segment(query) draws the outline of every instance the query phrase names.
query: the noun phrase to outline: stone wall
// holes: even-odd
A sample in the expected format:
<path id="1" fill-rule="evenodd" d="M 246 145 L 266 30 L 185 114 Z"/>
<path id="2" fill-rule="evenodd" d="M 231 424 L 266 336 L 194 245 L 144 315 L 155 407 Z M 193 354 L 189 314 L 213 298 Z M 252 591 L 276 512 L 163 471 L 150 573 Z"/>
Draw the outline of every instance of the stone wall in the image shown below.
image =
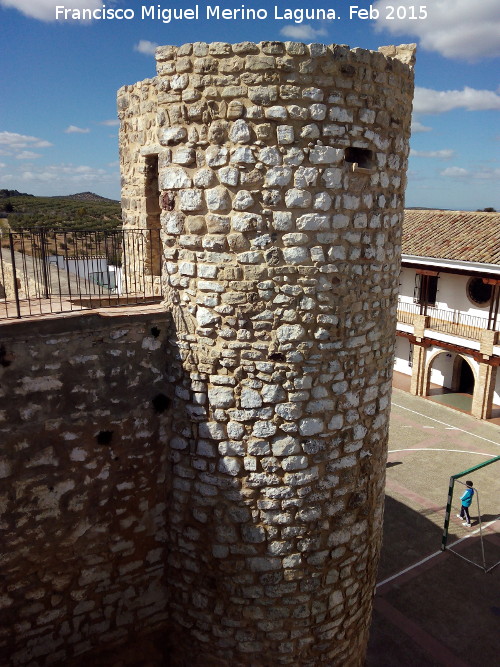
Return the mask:
<path id="1" fill-rule="evenodd" d="M 165 530 L 168 489 L 166 425 L 169 405 L 165 395 L 165 344 L 169 319 L 164 312 L 146 313 L 130 310 L 125 314 L 85 314 L 0 324 L 0 500 L 1 514 L 0 663 L 7 665 L 71 664 L 72 657 L 110 644 L 127 641 L 137 632 L 164 624 L 166 619 Z"/>
<path id="2" fill-rule="evenodd" d="M 168 503 L 170 622 L 176 640 L 173 664 L 209 665 L 355 665 L 363 662 L 381 538 L 384 478 L 400 254 L 400 240 L 413 85 L 413 46 L 383 47 L 379 53 L 333 45 L 270 42 L 256 43 L 161 46 L 157 51 L 157 77 L 118 91 L 124 218 L 128 226 L 146 226 L 156 205 L 151 192 L 151 168 L 157 168 L 163 248 L 163 292 L 176 329 L 168 350 L 174 402 L 172 430 L 172 502 Z"/>

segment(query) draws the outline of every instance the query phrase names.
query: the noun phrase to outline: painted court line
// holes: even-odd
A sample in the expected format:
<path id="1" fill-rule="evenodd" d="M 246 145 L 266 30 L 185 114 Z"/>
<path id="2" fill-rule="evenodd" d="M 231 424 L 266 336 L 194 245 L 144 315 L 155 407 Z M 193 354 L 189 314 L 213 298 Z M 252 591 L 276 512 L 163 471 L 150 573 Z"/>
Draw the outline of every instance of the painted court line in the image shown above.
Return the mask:
<path id="1" fill-rule="evenodd" d="M 444 553 L 446 553 L 441 550 L 433 553 L 414 564 L 380 582 L 376 586 L 376 590 L 386 584 L 417 568 L 431 559 Z M 500 519 L 500 515 L 496 518 L 486 524 L 483 524 L 481 529 L 479 528 L 469 533 L 463 537 L 450 544 L 448 548 L 454 547 L 464 541 L 478 534 L 482 530 L 486 530 Z"/>
<path id="2" fill-rule="evenodd" d="M 449 424 L 428 416 L 395 403 L 391 403 L 396 407 L 406 410 L 412 413 L 430 420 L 434 421 L 447 427 L 452 428 L 466 434 L 471 436 L 485 441 L 500 447 L 500 442 L 496 442 L 483 437 L 465 430 L 457 427 L 453 427 Z"/>
<path id="3" fill-rule="evenodd" d="M 422 451 L 428 452 L 437 451 L 464 453 L 480 455 L 481 456 L 485 456 L 489 458 L 497 458 L 491 454 L 484 453 L 465 450 L 450 449 L 438 448 L 408 448 L 410 449 L 405 449 L 389 450 L 388 453 L 408 452 L 409 451 L 413 452 Z"/>

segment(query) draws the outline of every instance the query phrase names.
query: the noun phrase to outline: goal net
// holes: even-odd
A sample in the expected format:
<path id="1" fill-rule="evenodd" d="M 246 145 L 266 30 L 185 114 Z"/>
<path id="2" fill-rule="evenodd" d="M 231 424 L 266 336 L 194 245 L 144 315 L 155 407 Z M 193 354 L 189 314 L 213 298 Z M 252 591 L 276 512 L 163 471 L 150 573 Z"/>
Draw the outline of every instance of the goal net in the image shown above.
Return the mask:
<path id="1" fill-rule="evenodd" d="M 500 460 L 500 455 L 475 466 L 453 475 L 450 478 L 441 549 L 450 551 L 461 558 L 480 568 L 485 572 L 490 572 L 499 564 L 500 544 L 498 505 L 499 488 L 498 473 L 495 478 L 491 465 Z M 460 499 L 467 488 L 472 488 L 474 492 L 469 510 L 471 525 L 467 525 L 465 516 L 461 517 L 462 511 L 462 503 Z M 448 544 L 450 533 L 455 535 L 459 538 Z M 463 536 L 462 521 L 466 526 L 467 533 Z M 466 483 L 473 481 L 472 487 Z"/>

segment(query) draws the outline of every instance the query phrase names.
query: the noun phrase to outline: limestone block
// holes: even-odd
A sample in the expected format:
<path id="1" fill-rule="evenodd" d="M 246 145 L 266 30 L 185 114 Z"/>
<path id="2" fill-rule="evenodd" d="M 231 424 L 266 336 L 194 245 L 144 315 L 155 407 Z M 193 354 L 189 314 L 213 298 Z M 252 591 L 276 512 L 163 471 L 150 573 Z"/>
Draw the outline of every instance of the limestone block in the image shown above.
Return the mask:
<path id="1" fill-rule="evenodd" d="M 287 149 L 284 155 L 283 160 L 285 165 L 295 166 L 299 166 L 303 162 L 305 158 L 305 154 L 303 150 L 297 147 L 294 147 Z"/>
<path id="2" fill-rule="evenodd" d="M 182 234 L 184 230 L 184 223 L 185 217 L 182 213 L 176 212 L 164 212 L 161 216 L 161 222 L 164 227 L 165 231 L 169 234 L 176 234 L 174 235 Z"/>
<path id="3" fill-rule="evenodd" d="M 285 203 L 288 208 L 307 208 L 311 205 L 312 199 L 312 195 L 310 191 L 306 190 L 293 188 L 294 189 L 287 190 L 285 194 Z"/>
<path id="4" fill-rule="evenodd" d="M 296 188 L 307 188 L 316 185 L 319 174 L 319 170 L 314 167 L 305 167 L 301 166 L 294 172 L 294 184 Z"/>
<path id="5" fill-rule="evenodd" d="M 258 160 L 266 165 L 271 166 L 276 166 L 282 164 L 283 158 L 279 150 L 275 147 L 265 147 L 260 150 L 258 154 Z"/>
<path id="6" fill-rule="evenodd" d="M 183 167 L 170 166 L 163 170 L 159 175 L 159 186 L 161 190 L 177 189 L 186 188 L 190 188 L 192 184 L 192 180 Z"/>
<path id="7" fill-rule="evenodd" d="M 330 229 L 330 216 L 317 213 L 311 213 L 309 214 L 305 214 L 301 216 L 297 220 L 297 229 L 302 230 L 311 230 L 322 231 Z"/>
<path id="8" fill-rule="evenodd" d="M 335 164 L 341 161 L 343 157 L 343 150 L 325 146 L 317 146 L 311 150 L 309 156 L 309 160 L 314 164 Z"/>
<path id="9" fill-rule="evenodd" d="M 294 130 L 293 126 L 289 125 L 281 125 L 277 127 L 277 136 L 278 144 L 285 145 L 292 144 L 294 141 Z"/>
<path id="10" fill-rule="evenodd" d="M 289 212 L 281 211 L 273 212 L 273 219 L 272 223 L 274 228 L 279 231 L 286 231 L 291 229 L 293 224 L 293 215 Z"/>
<path id="11" fill-rule="evenodd" d="M 327 106 L 324 104 L 312 104 L 309 108 L 310 115 L 313 120 L 317 121 L 321 121 L 325 119 L 327 111 Z"/>
<path id="12" fill-rule="evenodd" d="M 193 177 L 193 184 L 198 188 L 208 188 L 212 186 L 216 180 L 216 177 L 214 171 L 207 167 L 204 167 L 194 172 Z"/>
<path id="13" fill-rule="evenodd" d="M 264 182 L 265 186 L 286 186 L 290 182 L 292 175 L 292 169 L 289 167 L 271 167 L 266 173 L 265 180 Z"/>
<path id="14" fill-rule="evenodd" d="M 310 124 L 308 125 L 304 125 L 301 129 L 300 133 L 300 137 L 306 139 L 316 139 L 320 137 L 320 132 L 319 128 L 317 124 Z"/>
<path id="15" fill-rule="evenodd" d="M 286 120 L 288 116 L 287 109 L 283 106 L 278 105 L 266 108 L 264 112 L 265 117 L 269 119 L 280 120 Z"/>
<path id="16" fill-rule="evenodd" d="M 337 168 L 326 168 L 323 172 L 322 176 L 322 180 L 326 188 L 336 189 L 341 186 L 343 173 L 341 169 Z"/>
<path id="17" fill-rule="evenodd" d="M 208 398 L 210 405 L 214 408 L 229 408 L 235 405 L 234 389 L 227 387 L 223 387 L 217 386 L 215 387 L 210 387 L 208 390 Z"/>
<path id="18" fill-rule="evenodd" d="M 278 97 L 278 87 L 273 85 L 269 86 L 249 86 L 248 90 L 248 94 L 249 98 L 254 104 L 267 106 L 272 104 L 277 101 Z"/>
<path id="19" fill-rule="evenodd" d="M 242 119 L 238 119 L 240 120 L 235 121 L 231 128 L 229 135 L 230 140 L 235 143 L 240 143 L 244 144 L 249 142 L 251 138 L 250 128 L 247 122 Z"/>
<path id="20" fill-rule="evenodd" d="M 202 207 L 203 203 L 203 195 L 202 190 L 196 189 L 185 189 L 180 191 L 180 201 L 179 206 L 182 211 L 197 211 Z"/>
<path id="21" fill-rule="evenodd" d="M 174 151 L 172 155 L 172 162 L 176 164 L 185 165 L 189 165 L 195 162 L 196 157 L 196 153 L 194 149 L 185 147 L 187 148 L 180 148 Z"/>
<path id="22" fill-rule="evenodd" d="M 232 205 L 233 209 L 240 211 L 243 211 L 250 208 L 254 205 L 255 201 L 249 191 L 245 190 L 240 190 L 236 196 L 233 200 Z"/>
<path id="23" fill-rule="evenodd" d="M 259 229 L 262 225 L 262 216 L 252 213 L 246 213 L 239 213 L 231 215 L 231 224 L 234 231 L 240 232 L 244 232 L 253 231 Z"/>
<path id="24" fill-rule="evenodd" d="M 329 119 L 333 121 L 339 122 L 343 122 L 352 123 L 353 121 L 353 112 L 349 110 L 345 109 L 341 107 L 331 107 L 328 114 Z"/>
<path id="25" fill-rule="evenodd" d="M 230 162 L 233 164 L 252 164 L 256 162 L 256 160 L 252 151 L 250 147 L 241 147 L 233 150 L 231 152 Z"/>
<path id="26" fill-rule="evenodd" d="M 184 127 L 180 126 L 174 126 L 170 127 L 163 128 L 158 132 L 159 140 L 162 145 L 169 145 L 178 143 L 186 139 L 187 135 L 187 131 Z"/>
<path id="27" fill-rule="evenodd" d="M 235 167 L 224 167 L 219 169 L 217 173 L 219 180 L 222 184 L 233 186 L 237 186 L 239 179 L 239 170 Z"/>
<path id="28" fill-rule="evenodd" d="M 321 88 L 316 88 L 310 87 L 312 88 L 307 88 L 303 89 L 302 94 L 303 97 L 308 98 L 316 102 L 321 102 L 324 97 L 324 92 Z"/>
<path id="29" fill-rule="evenodd" d="M 214 167 L 223 166 L 227 164 L 229 155 L 229 151 L 226 147 L 210 146 L 206 151 L 205 156 L 208 167 Z"/>
<path id="30" fill-rule="evenodd" d="M 330 195 L 326 192 L 315 193 L 313 200 L 313 209 L 325 211 L 328 210 L 332 207 L 332 199 Z"/>
<path id="31" fill-rule="evenodd" d="M 306 107 L 295 105 L 290 105 L 286 108 L 290 117 L 295 120 L 305 120 L 309 118 L 310 113 L 308 108 Z M 298 95 L 298 88 L 296 97 Z"/>
<path id="32" fill-rule="evenodd" d="M 215 188 L 207 189 L 205 192 L 207 206 L 210 211 L 218 211 L 229 210 L 231 203 L 228 190 L 222 186 L 216 186 Z"/>
<path id="33" fill-rule="evenodd" d="M 293 264 L 301 264 L 306 263 L 309 259 L 309 252 L 307 248 L 300 246 L 294 247 L 288 247 L 283 249 L 283 256 L 286 263 Z"/>

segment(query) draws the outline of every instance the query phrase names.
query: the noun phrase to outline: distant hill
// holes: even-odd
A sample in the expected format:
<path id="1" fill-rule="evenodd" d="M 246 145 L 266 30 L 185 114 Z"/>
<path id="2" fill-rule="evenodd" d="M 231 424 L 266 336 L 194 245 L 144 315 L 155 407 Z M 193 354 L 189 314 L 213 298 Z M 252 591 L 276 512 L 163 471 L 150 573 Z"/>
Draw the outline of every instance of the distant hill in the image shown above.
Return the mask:
<path id="1" fill-rule="evenodd" d="M 3 199 L 13 197 L 21 197 L 19 196 L 27 197 L 31 197 L 34 196 L 26 193 L 20 193 L 19 191 L 15 190 L 4 189 L 0 189 L 0 199 Z"/>
<path id="2" fill-rule="evenodd" d="M 64 198 L 78 201 L 101 202 L 110 202 L 119 203 L 117 200 L 109 199 L 96 194 L 92 192 L 83 192 L 65 196 Z"/>
<path id="3" fill-rule="evenodd" d="M 67 196 L 47 197 L 40 197 L 8 190 L 1 190 L 0 192 L 11 192 L 15 193 L 8 196 L 0 196 L 0 218 L 3 210 L 8 220 L 8 225 L 13 231 L 40 228 L 56 231 L 71 230 L 110 230 L 122 227 L 121 205 L 118 201 L 105 198 L 90 192 L 85 192 Z"/>

